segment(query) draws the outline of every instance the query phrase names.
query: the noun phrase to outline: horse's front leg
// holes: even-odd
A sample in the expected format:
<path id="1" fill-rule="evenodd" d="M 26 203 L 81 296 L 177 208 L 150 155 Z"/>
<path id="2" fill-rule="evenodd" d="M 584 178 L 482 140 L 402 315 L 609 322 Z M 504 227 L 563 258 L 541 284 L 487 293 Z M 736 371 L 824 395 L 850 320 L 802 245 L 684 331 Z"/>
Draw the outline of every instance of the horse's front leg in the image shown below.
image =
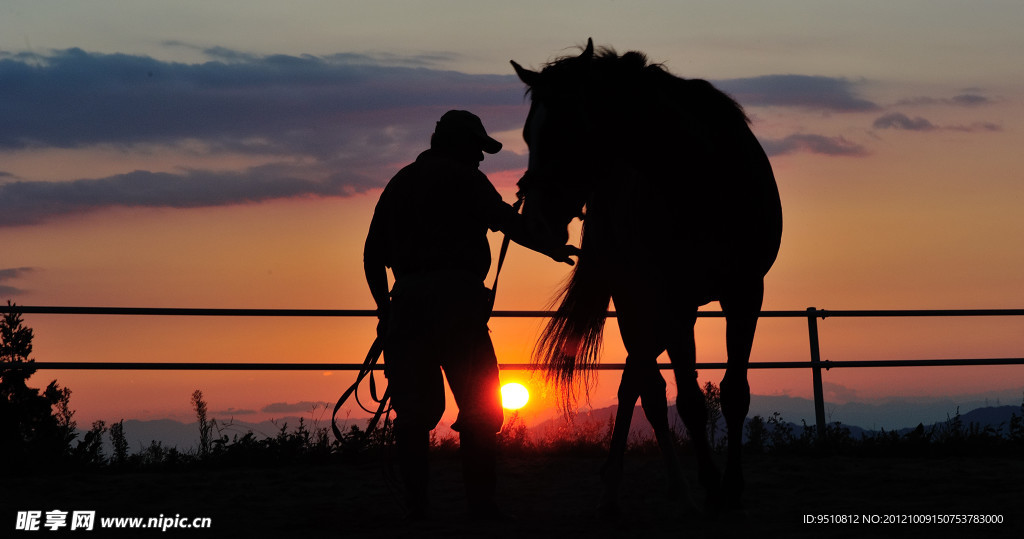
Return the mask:
<path id="1" fill-rule="evenodd" d="M 619 490 L 623 474 L 624 453 L 626 448 L 634 407 L 640 395 L 640 383 L 628 357 L 627 358 L 618 390 L 618 404 L 610 446 L 609 455 L 601 471 L 601 475 L 604 485 L 604 490 L 599 506 L 602 516 L 612 516 L 618 513 Z"/>
<path id="2" fill-rule="evenodd" d="M 747 377 L 749 360 L 758 317 L 763 297 L 763 282 L 759 282 L 755 285 L 741 289 L 736 293 L 722 298 L 721 304 L 726 317 L 726 332 L 728 363 L 725 375 L 720 385 L 722 412 L 726 421 L 728 436 L 728 458 L 723 484 L 725 502 L 735 507 L 739 507 L 744 484 L 741 455 L 743 426 L 750 404 L 750 389 Z"/>
<path id="3" fill-rule="evenodd" d="M 740 500 L 745 484 L 742 469 L 742 438 L 744 422 L 749 409 L 750 401 L 750 391 L 745 368 L 739 368 L 733 369 L 730 365 L 720 386 L 722 411 L 727 427 L 727 463 L 722 485 L 723 489 L 724 502 L 730 506 L 737 507 L 741 505 Z"/>

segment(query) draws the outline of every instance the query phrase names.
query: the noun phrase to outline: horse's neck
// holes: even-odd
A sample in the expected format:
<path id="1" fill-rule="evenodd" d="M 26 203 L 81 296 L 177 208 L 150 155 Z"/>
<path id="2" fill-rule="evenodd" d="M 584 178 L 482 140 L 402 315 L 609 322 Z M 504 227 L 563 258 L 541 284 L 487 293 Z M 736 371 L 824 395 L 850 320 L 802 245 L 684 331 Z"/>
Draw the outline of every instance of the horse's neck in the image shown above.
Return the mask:
<path id="1" fill-rule="evenodd" d="M 602 242 L 607 248 L 632 250 L 630 243 L 637 241 L 636 230 L 659 230 L 668 228 L 678 210 L 676 206 L 678 196 L 671 187 L 667 178 L 653 177 L 638 167 L 620 161 L 606 168 L 606 175 L 598 183 L 588 200 L 586 215 L 588 226 L 598 235 L 603 237 Z"/>

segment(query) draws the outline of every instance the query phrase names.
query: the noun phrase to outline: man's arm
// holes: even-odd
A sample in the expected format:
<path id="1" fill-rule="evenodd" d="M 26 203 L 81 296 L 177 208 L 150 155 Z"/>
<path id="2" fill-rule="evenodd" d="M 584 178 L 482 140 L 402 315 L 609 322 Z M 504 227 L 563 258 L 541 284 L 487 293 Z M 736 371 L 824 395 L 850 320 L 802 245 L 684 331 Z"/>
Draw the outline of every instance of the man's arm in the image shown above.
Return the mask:
<path id="1" fill-rule="evenodd" d="M 378 333 L 382 333 L 383 325 L 390 313 L 390 302 L 388 281 L 384 251 L 384 239 L 376 213 L 372 220 L 364 247 L 363 262 L 365 277 L 377 309 L 377 315 L 382 324 L 378 326 Z"/>
<path id="2" fill-rule="evenodd" d="M 576 264 L 569 256 L 579 256 L 579 249 L 575 246 L 564 244 L 565 239 L 549 237 L 532 230 L 514 207 L 504 201 L 493 185 L 482 172 L 476 171 L 476 176 L 471 183 L 474 188 L 470 207 L 479 212 L 480 216 L 491 230 L 503 232 L 511 240 L 525 247 L 548 256 L 557 261 L 572 265 Z"/>
<path id="3" fill-rule="evenodd" d="M 498 220 L 498 228 L 513 241 L 523 246 L 548 256 L 554 260 L 571 265 L 575 263 L 569 256 L 578 256 L 580 252 L 576 246 L 565 244 L 555 238 L 541 237 L 528 227 L 524 218 L 506 203 L 502 202 L 502 207 L 499 211 L 501 216 Z"/>

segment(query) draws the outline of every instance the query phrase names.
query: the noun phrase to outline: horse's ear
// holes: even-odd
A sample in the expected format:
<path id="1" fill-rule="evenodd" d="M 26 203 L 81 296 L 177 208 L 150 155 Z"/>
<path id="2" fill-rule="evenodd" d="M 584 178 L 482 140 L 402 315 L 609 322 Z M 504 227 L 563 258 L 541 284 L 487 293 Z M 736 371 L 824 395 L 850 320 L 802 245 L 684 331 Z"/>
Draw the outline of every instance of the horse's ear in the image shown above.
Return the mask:
<path id="1" fill-rule="evenodd" d="M 580 57 L 582 59 L 589 59 L 593 57 L 594 53 L 594 46 L 592 38 L 588 38 L 588 42 L 586 47 Z"/>
<path id="2" fill-rule="evenodd" d="M 539 82 L 539 73 L 524 68 L 512 59 L 511 63 L 517 75 L 527 86 L 534 87 L 537 82 Z"/>

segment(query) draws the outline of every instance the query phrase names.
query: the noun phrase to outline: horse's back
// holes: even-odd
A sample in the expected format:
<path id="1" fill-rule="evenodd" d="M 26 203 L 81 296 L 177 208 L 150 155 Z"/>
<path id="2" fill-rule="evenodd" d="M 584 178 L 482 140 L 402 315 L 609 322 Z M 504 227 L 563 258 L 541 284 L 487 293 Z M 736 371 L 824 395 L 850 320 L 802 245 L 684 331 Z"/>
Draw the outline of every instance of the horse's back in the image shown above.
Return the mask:
<path id="1" fill-rule="evenodd" d="M 660 254 L 658 264 L 681 279 L 695 281 L 697 288 L 713 290 L 701 293 L 701 297 L 720 296 L 718 290 L 737 280 L 760 279 L 769 271 L 777 256 L 781 242 L 782 212 L 779 192 L 771 165 L 763 149 L 750 128 L 746 117 L 736 103 L 705 81 L 677 79 L 672 92 L 679 105 L 670 115 L 671 123 L 664 117 L 655 120 L 653 152 L 646 157 L 644 187 L 633 188 L 623 205 L 634 207 L 631 218 L 642 221 L 650 234 L 643 240 L 631 245 L 634 250 L 655 250 Z"/>
<path id="2" fill-rule="evenodd" d="M 772 167 L 762 147 L 750 129 L 744 117 L 725 115 L 716 124 L 714 118 L 708 118 L 695 127 L 686 125 L 680 129 L 682 135 L 673 139 L 677 150 L 660 155 L 663 195 L 677 208 L 666 231 L 690 244 L 688 249 L 703 264 L 723 267 L 712 270 L 764 275 L 775 261 L 781 241 L 782 219 L 781 200 Z"/>

